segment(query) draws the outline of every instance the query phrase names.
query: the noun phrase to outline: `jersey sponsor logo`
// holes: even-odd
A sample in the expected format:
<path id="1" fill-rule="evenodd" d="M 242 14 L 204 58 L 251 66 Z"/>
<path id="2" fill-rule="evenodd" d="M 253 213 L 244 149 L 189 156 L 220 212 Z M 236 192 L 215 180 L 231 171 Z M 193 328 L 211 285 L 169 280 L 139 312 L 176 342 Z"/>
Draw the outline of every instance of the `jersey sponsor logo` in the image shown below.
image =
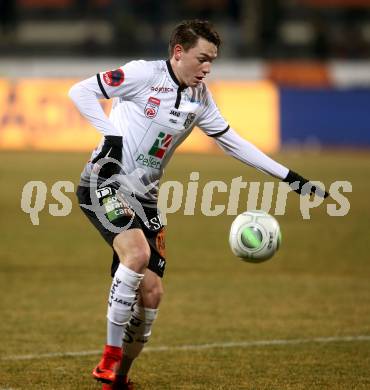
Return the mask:
<path id="1" fill-rule="evenodd" d="M 124 73 L 122 69 L 120 68 L 117 69 L 112 71 L 105 72 L 103 75 L 103 79 L 106 84 L 110 86 L 116 87 L 122 84 L 124 80 Z"/>
<path id="2" fill-rule="evenodd" d="M 146 167 L 148 167 L 154 169 L 160 170 L 161 162 L 160 160 L 152 156 L 147 156 L 141 153 L 136 159 L 136 163 L 137 162 Z"/>
<path id="3" fill-rule="evenodd" d="M 151 119 L 155 117 L 157 115 L 159 108 L 161 100 L 153 97 L 149 97 L 148 101 L 144 109 L 144 112 L 145 116 Z"/>
<path id="4" fill-rule="evenodd" d="M 160 159 L 162 159 L 167 149 L 171 143 L 173 138 L 173 136 L 169 134 L 163 133 L 165 132 L 160 132 L 157 137 L 157 138 L 150 149 L 148 154 L 152 156 L 154 156 Z"/>
<path id="5" fill-rule="evenodd" d="M 170 115 L 177 116 L 175 117 L 180 117 L 180 112 L 175 110 L 170 110 Z"/>
<path id="6" fill-rule="evenodd" d="M 161 93 L 166 93 L 173 92 L 174 90 L 173 88 L 169 87 L 162 87 L 152 86 L 151 89 L 151 91 Z"/>
<path id="7" fill-rule="evenodd" d="M 160 132 L 157 137 L 150 149 L 147 155 L 140 153 L 136 159 L 136 163 L 137 162 L 144 166 L 154 169 L 161 170 L 161 161 L 166 151 L 172 142 L 173 136 L 169 134 L 163 133 L 165 132 Z"/>
<path id="8" fill-rule="evenodd" d="M 184 123 L 184 125 L 185 129 L 189 128 L 190 124 L 191 125 L 194 120 L 196 116 L 196 114 L 192 113 L 188 113 L 187 117 Z"/>

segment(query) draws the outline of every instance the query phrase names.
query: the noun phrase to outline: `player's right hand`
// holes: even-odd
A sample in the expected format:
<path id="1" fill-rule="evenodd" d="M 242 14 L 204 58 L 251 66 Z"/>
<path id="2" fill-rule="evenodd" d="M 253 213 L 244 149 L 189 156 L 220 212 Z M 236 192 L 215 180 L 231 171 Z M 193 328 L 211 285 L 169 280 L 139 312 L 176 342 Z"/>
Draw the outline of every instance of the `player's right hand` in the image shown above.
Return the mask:
<path id="1" fill-rule="evenodd" d="M 107 179 L 114 175 L 119 173 L 121 169 L 120 165 L 122 158 L 122 136 L 104 136 L 104 143 L 100 152 L 92 161 L 94 164 L 100 161 L 101 168 L 99 172 L 99 176 Z M 108 158 L 116 160 L 115 162 L 106 162 L 105 159 Z"/>

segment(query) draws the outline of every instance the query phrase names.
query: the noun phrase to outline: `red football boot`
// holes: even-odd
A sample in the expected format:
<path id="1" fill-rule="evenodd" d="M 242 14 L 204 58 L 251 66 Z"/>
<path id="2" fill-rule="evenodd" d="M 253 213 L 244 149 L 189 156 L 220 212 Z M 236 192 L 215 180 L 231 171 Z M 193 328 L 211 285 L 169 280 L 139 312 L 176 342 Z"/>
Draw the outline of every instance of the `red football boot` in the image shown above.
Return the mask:
<path id="1" fill-rule="evenodd" d="M 97 380 L 101 382 L 109 384 L 113 382 L 115 378 L 115 368 L 119 365 L 122 358 L 122 348 L 118 347 L 106 345 L 104 349 L 103 356 L 99 363 L 94 369 L 92 373 L 93 377 Z"/>
<path id="2" fill-rule="evenodd" d="M 109 384 L 103 384 L 102 389 L 103 390 L 134 390 L 134 386 L 132 382 L 125 376 L 117 374 L 113 383 Z"/>

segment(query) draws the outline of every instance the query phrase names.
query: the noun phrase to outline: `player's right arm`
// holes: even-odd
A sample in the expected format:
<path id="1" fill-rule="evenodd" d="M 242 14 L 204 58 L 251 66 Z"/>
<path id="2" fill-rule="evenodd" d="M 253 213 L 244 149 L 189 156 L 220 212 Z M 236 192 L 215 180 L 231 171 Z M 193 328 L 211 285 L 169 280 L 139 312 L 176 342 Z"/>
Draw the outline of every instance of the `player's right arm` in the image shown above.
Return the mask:
<path id="1" fill-rule="evenodd" d="M 92 161 L 94 163 L 105 157 L 110 157 L 121 163 L 122 156 L 122 135 L 105 113 L 99 101 L 103 98 L 109 99 L 113 97 L 123 97 L 126 101 L 135 97 L 147 83 L 147 80 L 151 77 L 150 66 L 144 61 L 133 61 L 113 71 L 101 72 L 94 76 L 77 83 L 73 85 L 69 92 L 69 96 L 80 112 L 89 122 L 93 126 L 104 136 L 104 142 L 101 151 Z M 109 177 L 113 174 L 119 172 L 119 167 L 112 164 L 104 164 L 101 174 L 104 177 Z"/>
<path id="2" fill-rule="evenodd" d="M 80 82 L 72 86 L 69 92 L 69 96 L 82 115 L 101 133 L 104 135 L 104 141 L 100 151 L 91 162 L 94 164 L 98 162 L 101 167 L 99 171 L 99 176 L 106 179 L 119 172 L 120 170 L 119 164 L 122 160 L 122 135 L 109 119 L 105 113 L 99 101 L 100 98 L 106 97 L 99 84 L 100 73 Z M 103 160 L 108 157 L 115 159 L 114 163 Z"/>
<path id="3" fill-rule="evenodd" d="M 82 115 L 100 132 L 104 135 L 114 135 L 118 136 L 121 135 L 118 130 L 114 127 L 112 123 L 104 112 L 98 99 L 105 98 L 100 88 L 97 80 L 97 76 L 94 76 L 73 85 L 69 92 L 69 96 Z"/>
<path id="4" fill-rule="evenodd" d="M 135 97 L 147 83 L 147 81 L 151 76 L 151 67 L 146 61 L 132 61 L 121 67 L 112 71 L 101 72 L 94 76 L 79 82 L 72 86 L 69 92 L 69 96 L 84 117 L 100 132 L 105 136 L 122 136 L 119 129 L 115 128 L 113 124 L 103 110 L 101 105 L 98 99 L 109 99 L 115 97 L 123 97 L 126 101 Z"/>

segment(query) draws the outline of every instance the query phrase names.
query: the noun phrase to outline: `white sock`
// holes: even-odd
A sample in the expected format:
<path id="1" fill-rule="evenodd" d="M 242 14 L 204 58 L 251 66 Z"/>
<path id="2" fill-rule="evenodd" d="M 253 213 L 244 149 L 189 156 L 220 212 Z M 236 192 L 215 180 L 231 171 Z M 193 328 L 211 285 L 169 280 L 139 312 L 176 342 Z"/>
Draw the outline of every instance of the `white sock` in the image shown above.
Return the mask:
<path id="1" fill-rule="evenodd" d="M 132 270 L 122 264 L 120 264 L 114 276 L 109 295 L 107 317 L 108 321 L 107 328 L 107 344 L 114 346 L 122 346 L 122 340 L 124 327 L 131 317 L 132 312 L 132 308 L 136 300 L 137 292 L 141 281 L 144 275 L 143 274 L 139 274 Z"/>
<path id="2" fill-rule="evenodd" d="M 140 353 L 144 347 L 145 343 L 147 343 L 149 338 L 151 334 L 151 328 L 155 319 L 156 319 L 158 313 L 158 309 L 145 308 L 140 306 L 136 304 L 134 307 L 134 311 L 131 317 L 129 322 L 126 327 L 123 342 L 123 347 L 125 355 L 131 359 L 135 359 Z"/>
<path id="3" fill-rule="evenodd" d="M 122 337 L 124 328 L 122 325 L 118 325 L 112 322 L 108 319 L 107 320 L 107 345 L 118 347 L 122 347 Z"/>

